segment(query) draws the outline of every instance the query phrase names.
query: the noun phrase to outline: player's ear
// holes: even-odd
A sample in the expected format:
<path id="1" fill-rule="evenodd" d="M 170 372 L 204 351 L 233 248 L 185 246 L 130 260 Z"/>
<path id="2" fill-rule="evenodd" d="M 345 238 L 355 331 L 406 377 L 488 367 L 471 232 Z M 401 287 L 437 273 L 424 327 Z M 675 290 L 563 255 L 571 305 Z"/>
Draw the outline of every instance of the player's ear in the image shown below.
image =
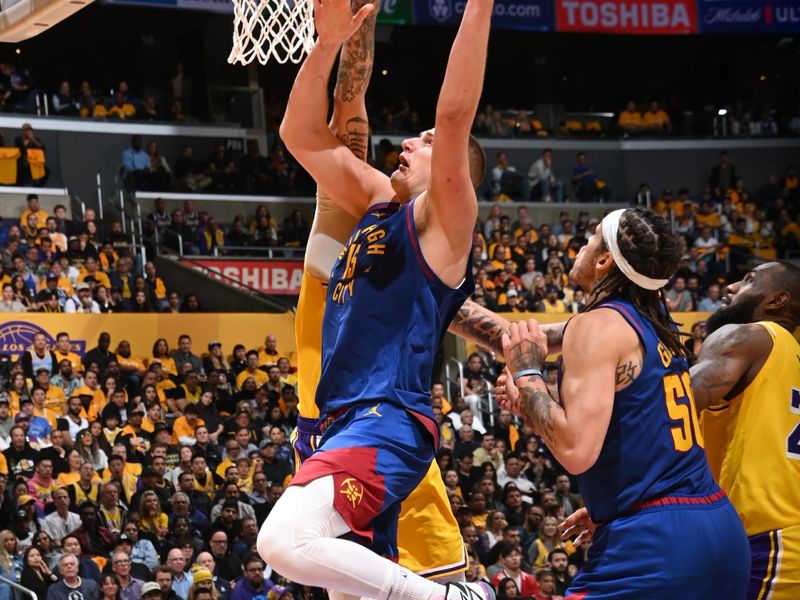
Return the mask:
<path id="1" fill-rule="evenodd" d="M 610 250 L 603 250 L 598 253 L 595 267 L 598 275 L 598 279 L 600 279 L 609 273 L 615 264 L 612 256 Z"/>
<path id="2" fill-rule="evenodd" d="M 791 302 L 791 295 L 788 291 L 784 290 L 775 293 L 768 296 L 764 306 L 768 310 L 777 311 L 792 303 Z"/>

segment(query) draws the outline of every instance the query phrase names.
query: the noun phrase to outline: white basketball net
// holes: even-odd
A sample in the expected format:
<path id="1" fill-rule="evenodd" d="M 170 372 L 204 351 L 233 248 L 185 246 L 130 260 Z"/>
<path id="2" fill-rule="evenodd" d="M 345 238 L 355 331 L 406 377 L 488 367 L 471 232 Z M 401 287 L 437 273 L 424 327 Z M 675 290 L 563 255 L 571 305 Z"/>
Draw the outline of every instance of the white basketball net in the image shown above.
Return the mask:
<path id="1" fill-rule="evenodd" d="M 227 63 L 247 65 L 256 60 L 265 65 L 272 58 L 280 63 L 292 62 L 297 64 L 312 49 L 315 30 L 313 16 L 313 0 L 233 0 L 234 12 L 233 47 Z"/>

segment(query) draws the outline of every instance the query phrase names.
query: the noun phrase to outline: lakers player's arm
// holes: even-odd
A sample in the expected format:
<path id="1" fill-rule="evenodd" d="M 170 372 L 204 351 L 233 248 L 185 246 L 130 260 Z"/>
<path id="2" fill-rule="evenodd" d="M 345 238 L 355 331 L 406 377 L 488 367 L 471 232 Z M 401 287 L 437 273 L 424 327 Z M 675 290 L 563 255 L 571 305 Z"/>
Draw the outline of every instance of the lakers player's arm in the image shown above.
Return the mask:
<path id="1" fill-rule="evenodd" d="M 336 85 L 334 91 L 334 103 L 333 112 L 329 126 L 333 134 L 360 160 L 366 161 L 368 156 L 369 126 L 365 98 L 373 67 L 375 44 L 374 37 L 377 14 L 377 0 L 353 0 L 353 11 L 357 13 L 364 5 L 371 4 L 375 7 L 358 29 L 343 45 L 340 54 Z"/>
<path id="2" fill-rule="evenodd" d="M 435 130 L 422 133 L 422 148 L 431 143 L 431 176 L 428 190 L 420 196 L 414 207 L 414 218 L 419 231 L 422 253 L 436 275 L 447 285 L 455 287 L 463 280 L 465 267 L 471 248 L 473 232 L 477 215 L 477 200 L 470 165 L 482 151 L 478 151 L 470 145 L 470 132 L 475 116 L 483 85 L 489 33 L 493 4 L 493 0 L 468 0 L 456 37 L 453 43 L 436 108 Z M 409 178 L 413 175 L 419 159 L 412 151 Z M 476 165 L 474 170 L 482 175 L 484 169 Z"/>
<path id="3" fill-rule="evenodd" d="M 620 360 L 639 344 L 636 334 L 615 311 L 598 309 L 573 317 L 571 326 L 564 334 L 563 347 L 564 371 L 561 382 L 561 404 L 552 399 L 541 376 L 521 376 L 515 383 L 509 376 L 505 383 L 506 393 L 512 405 L 516 405 L 528 425 L 541 436 L 555 457 L 570 473 L 577 474 L 584 472 L 594 464 L 601 451 L 611 417 L 616 385 L 616 371 Z M 542 369 L 548 350 L 544 335 L 535 320 L 511 324 L 509 334 L 503 337 L 504 354 L 510 374 L 517 374 L 528 369 Z"/>
<path id="4" fill-rule="evenodd" d="M 360 207 L 375 197 L 392 198 L 391 185 L 387 177 L 356 157 L 331 131 L 327 121 L 329 105 L 328 86 L 331 69 L 342 45 L 359 28 L 375 7 L 369 3 L 352 15 L 349 0 L 329 0 L 324 3 L 315 1 L 315 20 L 318 36 L 316 43 L 300 69 L 293 85 L 280 129 L 281 140 L 322 189 L 340 189 L 344 192 L 333 199 L 342 208 L 354 216 L 360 217 L 364 214 Z"/>
<path id="5" fill-rule="evenodd" d="M 697 362 L 691 369 L 691 384 L 697 411 L 701 411 L 724 399 L 730 399 L 750 384 L 768 356 L 772 346 L 771 336 L 763 327 L 752 324 L 730 324 L 721 327 L 708 336 L 702 346 Z"/>
<path id="6" fill-rule="evenodd" d="M 340 53 L 334 97 L 333 111 L 329 127 L 333 135 L 361 161 L 366 161 L 368 154 L 369 128 L 365 100 L 365 96 L 371 74 L 374 56 L 374 34 L 376 11 L 372 11 L 359 28 L 344 44 Z M 317 191 L 317 200 L 315 214 L 308 240 L 305 258 L 305 267 L 309 274 L 318 279 L 327 280 L 341 248 L 352 232 L 360 217 L 367 211 L 370 199 L 364 196 L 362 205 L 353 205 L 352 210 L 357 216 L 340 207 L 342 199 L 333 200 L 333 196 L 342 192 L 341 186 L 336 186 L 332 189 L 324 189 L 320 186 Z M 353 10 L 357 11 L 371 0 L 354 0 Z"/>
<path id="7" fill-rule="evenodd" d="M 500 315 L 468 299 L 458 311 L 451 322 L 448 330 L 455 335 L 478 345 L 482 348 L 499 354 L 503 354 L 502 341 L 502 335 L 508 332 L 510 322 Z M 566 323 L 541 324 L 540 329 L 547 338 L 548 349 L 550 353 L 560 351 L 563 333 Z"/>

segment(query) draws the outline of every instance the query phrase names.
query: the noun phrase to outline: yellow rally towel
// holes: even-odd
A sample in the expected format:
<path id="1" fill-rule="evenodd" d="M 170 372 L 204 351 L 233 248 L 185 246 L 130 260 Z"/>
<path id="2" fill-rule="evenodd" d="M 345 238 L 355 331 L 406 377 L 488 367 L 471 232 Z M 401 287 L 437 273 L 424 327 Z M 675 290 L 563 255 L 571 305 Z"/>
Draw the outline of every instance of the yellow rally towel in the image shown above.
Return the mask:
<path id="1" fill-rule="evenodd" d="M 9 185 L 14 185 L 17 181 L 17 161 L 20 156 L 20 150 L 15 147 L 0 147 L 0 184 Z"/>
<path id="2" fill-rule="evenodd" d="M 27 157 L 31 173 L 31 179 L 36 180 L 43 178 L 45 174 L 45 154 L 43 149 L 27 149 Z"/>

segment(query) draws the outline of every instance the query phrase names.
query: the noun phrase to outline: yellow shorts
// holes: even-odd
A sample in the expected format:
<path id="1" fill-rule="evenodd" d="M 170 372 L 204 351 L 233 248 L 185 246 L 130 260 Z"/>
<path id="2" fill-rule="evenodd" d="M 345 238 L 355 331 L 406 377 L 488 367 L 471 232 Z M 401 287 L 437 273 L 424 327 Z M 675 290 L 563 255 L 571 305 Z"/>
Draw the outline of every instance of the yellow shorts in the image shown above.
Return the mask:
<path id="1" fill-rule="evenodd" d="M 439 467 L 434 459 L 424 479 L 402 504 L 398 528 L 399 563 L 413 572 L 429 578 L 439 578 L 464 571 L 467 567 L 467 556 L 458 525 L 450 507 Z"/>
<path id="2" fill-rule="evenodd" d="M 783 529 L 769 532 L 750 537 L 752 563 L 750 584 L 748 588 L 747 600 L 798 600 L 800 596 L 800 524 Z"/>

